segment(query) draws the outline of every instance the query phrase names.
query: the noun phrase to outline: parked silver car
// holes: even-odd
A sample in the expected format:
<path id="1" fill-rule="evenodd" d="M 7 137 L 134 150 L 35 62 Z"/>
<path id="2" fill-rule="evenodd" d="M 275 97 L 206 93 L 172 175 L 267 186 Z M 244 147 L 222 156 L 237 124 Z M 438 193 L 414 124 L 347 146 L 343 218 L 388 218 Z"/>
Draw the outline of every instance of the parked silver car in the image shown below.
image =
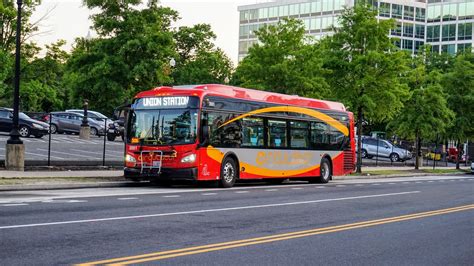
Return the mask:
<path id="1" fill-rule="evenodd" d="M 96 111 L 89 110 L 87 111 L 88 115 L 88 118 L 91 118 L 98 121 L 102 121 L 102 123 L 105 119 L 109 119 L 107 120 L 111 121 L 111 119 L 101 113 Z M 83 116 L 84 110 L 78 109 L 69 109 L 65 111 L 68 112 L 72 112 L 80 114 L 82 114 Z"/>
<path id="2" fill-rule="evenodd" d="M 79 133 L 81 127 L 82 121 L 84 116 L 82 114 L 71 112 L 52 112 L 51 126 L 50 128 L 52 133 Z M 91 135 L 104 135 L 105 131 L 105 123 L 103 122 L 88 118 L 88 122 L 90 129 Z"/>
<path id="3" fill-rule="evenodd" d="M 379 139 L 364 137 L 366 138 L 362 138 L 362 143 L 361 156 L 364 158 L 371 158 L 375 156 L 389 158 L 392 162 L 408 160 L 412 158 L 412 154 L 407 150 L 402 148 L 395 145 L 389 141 L 383 139 Z"/>

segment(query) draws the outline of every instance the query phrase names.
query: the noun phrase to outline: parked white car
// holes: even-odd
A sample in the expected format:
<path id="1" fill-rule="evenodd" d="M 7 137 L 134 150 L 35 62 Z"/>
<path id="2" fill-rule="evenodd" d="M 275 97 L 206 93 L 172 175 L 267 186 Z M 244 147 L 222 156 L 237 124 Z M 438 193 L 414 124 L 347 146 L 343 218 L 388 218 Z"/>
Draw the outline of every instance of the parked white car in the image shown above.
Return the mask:
<path id="1" fill-rule="evenodd" d="M 361 156 L 364 158 L 371 158 L 375 156 L 388 158 L 394 162 L 399 161 L 403 161 L 408 160 L 412 158 L 412 154 L 407 150 L 399 147 L 387 140 L 382 139 L 378 139 L 367 137 L 362 138 L 362 143 Z"/>

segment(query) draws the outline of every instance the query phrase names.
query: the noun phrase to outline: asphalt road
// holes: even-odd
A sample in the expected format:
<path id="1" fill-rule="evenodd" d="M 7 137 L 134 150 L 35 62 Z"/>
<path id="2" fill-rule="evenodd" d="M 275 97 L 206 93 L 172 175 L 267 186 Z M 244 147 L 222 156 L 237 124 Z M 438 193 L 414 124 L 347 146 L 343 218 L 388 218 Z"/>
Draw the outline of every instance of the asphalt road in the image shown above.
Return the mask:
<path id="1" fill-rule="evenodd" d="M 90 140 L 80 140 L 78 135 L 56 134 L 52 134 L 51 145 L 50 160 L 55 162 L 60 161 L 85 162 L 90 161 L 98 161 L 102 162 L 103 155 L 104 141 L 103 137 L 91 136 Z M 37 161 L 46 163 L 48 158 L 49 136 L 45 136 L 42 138 L 22 138 L 25 145 L 25 161 Z M 105 152 L 106 161 L 123 161 L 124 143 L 119 138 L 113 142 L 109 141 L 106 142 L 106 154 Z M 4 160 L 5 156 L 5 148 L 6 142 L 9 137 L 8 135 L 2 134 L 0 137 L 0 160 Z"/>
<path id="2" fill-rule="evenodd" d="M 474 175 L 458 176 L 428 177 L 356 181 L 347 180 L 321 185 L 298 183 L 271 186 L 263 184 L 243 184 L 231 189 L 197 188 L 190 186 L 180 186 L 169 188 L 147 187 L 128 187 L 124 188 L 4 192 L 0 194 L 0 257 L 3 265 L 50 265 L 88 263 L 93 262 L 130 264 L 199 265 L 422 265 L 472 265 L 474 258 Z"/>

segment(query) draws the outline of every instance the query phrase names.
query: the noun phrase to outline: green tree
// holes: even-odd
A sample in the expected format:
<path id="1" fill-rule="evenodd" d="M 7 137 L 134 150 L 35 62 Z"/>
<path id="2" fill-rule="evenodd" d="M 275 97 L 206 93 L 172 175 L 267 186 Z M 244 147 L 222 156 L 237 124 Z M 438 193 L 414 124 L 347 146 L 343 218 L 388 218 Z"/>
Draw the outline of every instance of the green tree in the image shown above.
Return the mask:
<path id="1" fill-rule="evenodd" d="M 258 38 L 258 43 L 249 48 L 247 56 L 241 61 L 234 74 L 232 84 L 258 89 L 288 94 L 297 94 L 303 96 L 318 98 L 322 98 L 328 94 L 328 85 L 323 77 L 324 71 L 322 67 L 323 62 L 320 50 L 318 45 L 309 44 L 310 40 L 305 39 L 304 34 L 305 31 L 301 21 L 292 19 L 286 19 L 275 24 L 260 29 L 255 33 Z"/>
<path id="2" fill-rule="evenodd" d="M 177 52 L 179 56 L 176 61 L 176 66 L 172 73 L 173 80 L 175 85 L 188 84 L 223 83 L 231 76 L 232 64 L 230 60 L 221 49 L 215 47 L 211 41 L 217 37 L 212 31 L 210 25 L 206 24 L 198 24 L 191 27 L 180 27 L 178 31 L 174 33 L 174 38 L 176 42 Z"/>
<path id="3" fill-rule="evenodd" d="M 36 57 L 30 62 L 25 62 L 22 72 L 22 80 L 25 82 L 21 84 L 20 92 L 22 109 L 28 111 L 44 111 L 48 112 L 62 108 L 64 100 L 66 97 L 66 92 L 63 85 L 63 80 L 65 65 L 69 54 L 60 48 L 66 43 L 64 40 L 60 40 L 55 43 L 46 46 L 46 55 L 43 57 Z"/>
<path id="4" fill-rule="evenodd" d="M 449 109 L 445 94 L 441 85 L 441 81 L 442 75 L 436 70 L 429 71 L 426 65 L 430 57 L 429 50 L 425 50 L 412 60 L 412 68 L 407 78 L 407 83 L 410 89 L 411 96 L 409 100 L 405 102 L 404 108 L 396 118 L 389 123 L 388 127 L 393 129 L 399 136 L 416 141 L 416 150 L 415 154 L 416 158 L 415 165 L 415 169 L 419 169 L 420 164 L 421 146 L 422 139 L 433 139 L 444 135 L 454 116 L 453 112 Z"/>
<path id="5" fill-rule="evenodd" d="M 474 140 L 474 55 L 471 53 L 457 55 L 453 66 L 449 72 L 444 75 L 443 84 L 447 94 L 448 107 L 455 113 L 455 118 L 452 127 L 448 129 L 448 136 L 457 141 L 458 150 L 460 152 L 462 147 L 461 143 L 468 139 Z M 459 157 L 462 153 L 459 152 L 456 168 L 459 169 Z"/>
<path id="6" fill-rule="evenodd" d="M 92 16 L 93 27 L 100 37 L 91 40 L 81 39 L 77 40 L 67 67 L 66 82 L 72 92 L 71 105 L 80 105 L 83 99 L 88 99 L 92 108 L 109 114 L 114 108 L 133 96 L 136 92 L 163 84 L 172 82 L 169 73 L 169 60 L 176 56 L 171 23 L 177 19 L 177 13 L 169 8 L 159 7 L 156 1 L 150 1 L 148 7 L 141 9 L 137 8 L 141 1 L 137 0 L 118 1 L 98 0 L 88 0 L 84 3 L 90 8 L 96 8 L 101 11 Z"/>
<path id="7" fill-rule="evenodd" d="M 335 34 L 323 40 L 326 58 L 324 66 L 332 71 L 327 77 L 336 99 L 342 102 L 357 115 L 357 135 L 362 136 L 362 123 L 364 119 L 379 122 L 390 121 L 402 109 L 403 103 L 409 96 L 407 85 L 402 82 L 401 76 L 405 74 L 407 56 L 393 45 L 387 34 L 394 25 L 393 20 L 377 20 L 375 11 L 372 11 L 370 6 L 357 5 L 353 8 L 345 8 L 339 18 L 340 28 L 334 28 Z M 358 152 L 358 159 L 357 172 L 361 173 L 361 156 Z M 357 149 L 361 151 L 361 138 L 358 138 Z"/>

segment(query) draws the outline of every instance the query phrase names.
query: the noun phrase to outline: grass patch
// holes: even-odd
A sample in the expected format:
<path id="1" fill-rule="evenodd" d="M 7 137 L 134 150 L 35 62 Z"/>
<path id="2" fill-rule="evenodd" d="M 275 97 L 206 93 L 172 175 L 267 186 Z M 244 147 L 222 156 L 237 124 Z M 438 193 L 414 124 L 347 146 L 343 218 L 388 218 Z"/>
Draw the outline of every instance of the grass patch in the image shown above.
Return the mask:
<path id="1" fill-rule="evenodd" d="M 439 174 L 446 173 L 467 173 L 471 172 L 469 170 L 461 169 L 427 169 L 423 169 L 422 171 L 426 173 L 435 173 Z"/>

